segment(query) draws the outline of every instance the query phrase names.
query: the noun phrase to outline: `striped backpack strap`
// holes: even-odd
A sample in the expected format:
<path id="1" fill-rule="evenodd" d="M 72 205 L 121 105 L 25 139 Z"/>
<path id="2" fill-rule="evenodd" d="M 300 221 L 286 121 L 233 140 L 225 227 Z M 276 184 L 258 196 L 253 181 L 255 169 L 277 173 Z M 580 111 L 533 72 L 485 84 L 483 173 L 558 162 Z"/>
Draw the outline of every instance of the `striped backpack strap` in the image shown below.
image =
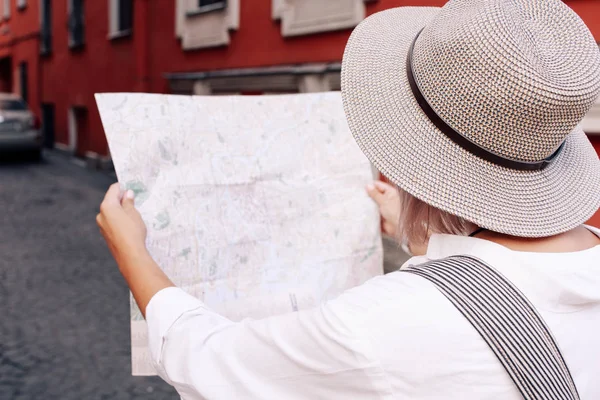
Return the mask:
<path id="1" fill-rule="evenodd" d="M 420 276 L 432 282 L 472 324 L 494 353 L 526 400 L 555 400 L 560 399 L 579 400 L 579 396 L 570 372 L 556 343 L 546 324 L 529 300 L 507 279 L 491 266 L 472 256 L 453 256 L 400 270 Z"/>

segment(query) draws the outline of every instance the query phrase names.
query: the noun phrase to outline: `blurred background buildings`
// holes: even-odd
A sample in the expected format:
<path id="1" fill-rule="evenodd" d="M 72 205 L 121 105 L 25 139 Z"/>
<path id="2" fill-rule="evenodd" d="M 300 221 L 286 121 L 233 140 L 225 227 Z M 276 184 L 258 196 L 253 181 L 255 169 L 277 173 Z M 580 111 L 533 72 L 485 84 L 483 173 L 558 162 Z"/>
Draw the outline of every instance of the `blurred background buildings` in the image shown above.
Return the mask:
<path id="1" fill-rule="evenodd" d="M 87 160 L 90 166 L 110 165 L 108 149 L 93 95 L 98 92 L 145 92 L 210 95 L 316 92 L 340 89 L 340 65 L 345 44 L 353 28 L 368 15 L 387 8 L 411 5 L 442 6 L 446 0 L 92 0 L 0 0 L 0 92 L 16 92 L 25 99 L 41 122 L 45 145 Z M 586 22 L 596 39 L 600 42 L 600 0 L 565 0 Z M 600 101 L 583 124 L 596 148 L 600 153 Z"/>

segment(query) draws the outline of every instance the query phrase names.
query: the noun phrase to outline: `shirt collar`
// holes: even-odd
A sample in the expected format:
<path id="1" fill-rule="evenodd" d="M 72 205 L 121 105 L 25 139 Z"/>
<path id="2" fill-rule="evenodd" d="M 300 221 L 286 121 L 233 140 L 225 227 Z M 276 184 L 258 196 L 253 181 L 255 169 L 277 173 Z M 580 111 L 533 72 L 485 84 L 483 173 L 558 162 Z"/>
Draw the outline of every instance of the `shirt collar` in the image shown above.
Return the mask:
<path id="1" fill-rule="evenodd" d="M 426 255 L 427 259 L 439 259 L 455 255 L 472 255 L 484 259 L 493 259 L 495 254 L 511 252 L 511 250 L 499 244 L 486 240 L 473 237 L 445 234 L 435 234 L 430 237 Z"/>
<path id="2" fill-rule="evenodd" d="M 474 237 L 445 234 L 433 234 L 429 240 L 426 256 L 429 259 L 439 259 L 451 256 L 464 254 L 477 256 L 483 259 L 493 259 L 495 255 L 507 255 L 514 252 L 513 251 L 497 243 L 487 240 L 481 239 Z M 600 229 L 589 226 L 585 227 L 600 237 Z"/>

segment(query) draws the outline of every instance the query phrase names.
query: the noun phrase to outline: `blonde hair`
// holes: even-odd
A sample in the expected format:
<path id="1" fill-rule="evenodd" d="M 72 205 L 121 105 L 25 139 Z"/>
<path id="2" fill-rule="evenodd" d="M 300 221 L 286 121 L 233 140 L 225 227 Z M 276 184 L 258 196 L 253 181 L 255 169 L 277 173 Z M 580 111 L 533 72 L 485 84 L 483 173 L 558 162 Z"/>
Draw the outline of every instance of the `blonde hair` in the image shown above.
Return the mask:
<path id="1" fill-rule="evenodd" d="M 474 224 L 454 215 L 436 208 L 422 201 L 403 190 L 398 188 L 400 201 L 399 220 L 397 232 L 397 238 L 400 240 L 406 240 L 408 244 L 418 246 L 426 243 L 430 236 L 434 233 L 462 235 L 469 235 L 476 227 Z"/>

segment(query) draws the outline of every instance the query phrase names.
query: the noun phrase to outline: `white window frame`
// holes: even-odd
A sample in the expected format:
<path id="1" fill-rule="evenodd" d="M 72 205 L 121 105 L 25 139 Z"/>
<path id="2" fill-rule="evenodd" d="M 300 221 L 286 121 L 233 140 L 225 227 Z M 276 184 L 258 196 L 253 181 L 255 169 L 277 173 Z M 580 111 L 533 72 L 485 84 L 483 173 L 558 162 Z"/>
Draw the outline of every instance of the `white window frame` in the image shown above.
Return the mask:
<path id="1" fill-rule="evenodd" d="M 11 13 L 11 0 L 3 0 L 3 16 L 5 20 L 6 20 L 10 19 Z"/>
<path id="2" fill-rule="evenodd" d="M 272 19 L 275 20 L 280 20 L 286 7 L 286 0 L 272 0 Z"/>
<path id="3" fill-rule="evenodd" d="M 132 28 L 123 30 L 119 30 L 119 24 L 120 14 L 119 16 L 120 8 L 120 0 L 108 0 L 109 12 L 109 32 L 108 39 L 115 39 L 132 35 Z M 134 1 L 131 7 L 134 7 L 135 3 Z"/>
<path id="4" fill-rule="evenodd" d="M 227 8 L 228 6 L 228 1 L 226 0 L 221 0 L 225 3 L 224 5 L 220 4 L 216 4 L 204 6 L 200 6 L 200 0 L 195 0 L 196 4 L 196 5 L 195 9 L 188 10 L 188 14 L 197 14 L 210 12 L 219 10 L 223 10 Z"/>
<path id="5" fill-rule="evenodd" d="M 199 8 L 199 0 L 176 0 L 176 14 L 175 33 L 176 37 L 181 39 L 182 48 L 185 50 L 190 50 L 228 45 L 230 40 L 229 31 L 239 29 L 240 19 L 240 0 L 228 0 L 225 9 L 218 8 L 207 11 L 208 7 Z"/>
<path id="6" fill-rule="evenodd" d="M 272 16 L 274 20 L 280 20 L 282 36 L 296 36 L 352 28 L 359 24 L 366 17 L 366 12 L 365 3 L 373 0 L 272 0 Z"/>

